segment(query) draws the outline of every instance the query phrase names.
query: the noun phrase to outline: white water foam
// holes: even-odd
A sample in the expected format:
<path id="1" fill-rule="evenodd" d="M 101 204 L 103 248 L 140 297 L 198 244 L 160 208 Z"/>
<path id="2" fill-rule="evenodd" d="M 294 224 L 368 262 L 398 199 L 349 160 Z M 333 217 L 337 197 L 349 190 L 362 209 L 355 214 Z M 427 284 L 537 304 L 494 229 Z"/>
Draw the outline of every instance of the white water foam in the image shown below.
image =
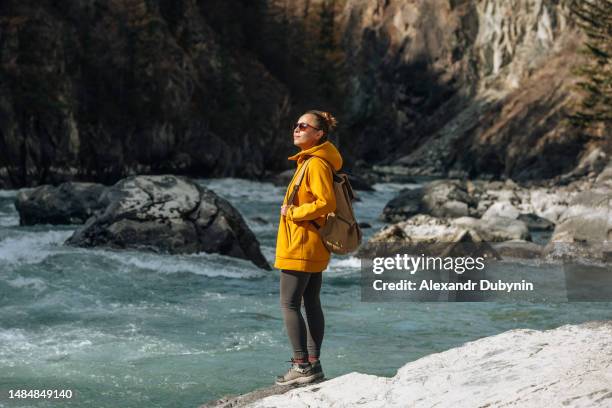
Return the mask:
<path id="1" fill-rule="evenodd" d="M 243 179 L 231 178 L 224 178 L 222 179 L 201 179 L 197 180 L 198 183 L 212 190 L 220 196 L 228 200 L 238 207 L 240 207 L 240 202 L 244 201 L 262 203 L 277 203 L 280 207 L 285 191 L 285 187 L 279 187 L 267 182 L 260 182 Z"/>
<path id="2" fill-rule="evenodd" d="M 8 227 L 11 226 L 19 226 L 19 217 L 17 212 L 12 202 L 6 202 L 2 204 L 0 202 L 0 226 Z"/>
<path id="3" fill-rule="evenodd" d="M 251 333 L 234 333 L 229 335 L 224 338 L 223 343 L 224 350 L 230 352 L 243 350 L 253 348 L 256 346 L 264 344 L 269 345 L 279 345 L 279 340 L 268 331 L 259 331 Z"/>
<path id="4" fill-rule="evenodd" d="M 131 272 L 135 268 L 157 272 L 170 274 L 187 272 L 210 277 L 247 278 L 254 278 L 263 276 L 263 272 L 246 260 L 234 259 L 228 259 L 224 255 L 202 253 L 190 255 L 165 255 L 145 253 L 139 253 L 131 251 L 119 252 L 121 251 L 106 251 L 97 249 L 96 253 L 101 256 L 119 263 L 124 266 L 127 272 Z"/>
<path id="5" fill-rule="evenodd" d="M 64 241 L 74 232 L 69 230 L 57 231 L 59 230 L 52 230 L 48 231 L 19 231 L 19 235 L 6 238 L 0 241 L 0 261 L 12 264 L 19 263 L 28 264 L 35 264 L 58 252 Z"/>
<path id="6" fill-rule="evenodd" d="M 177 273 L 186 272 L 213 277 L 221 276 L 231 278 L 254 278 L 261 277 L 264 272 L 248 261 L 217 254 L 200 253 L 191 255 L 154 254 L 145 252 L 108 250 L 101 248 L 92 249 L 64 246 L 63 243 L 73 232 L 69 230 L 59 231 L 19 231 L 17 235 L 8 237 L 0 241 L 0 263 L 13 264 L 38 264 L 53 255 L 71 253 L 105 258 L 123 265 L 127 271 L 131 271 L 135 268 L 164 273 Z M 22 284 L 33 284 L 24 282 Z"/>
<path id="7" fill-rule="evenodd" d="M 328 268 L 323 272 L 330 275 L 328 276 L 332 277 L 346 277 L 355 275 L 356 277 L 359 274 L 361 265 L 360 259 L 353 256 L 346 258 L 337 258 L 332 255 Z"/>
<path id="8" fill-rule="evenodd" d="M 80 349 L 90 346 L 92 343 L 90 338 L 99 337 L 102 333 L 87 331 L 83 329 L 71 330 L 65 330 L 65 328 L 50 328 L 40 331 L 30 331 L 18 328 L 8 329 L 0 329 L 0 365 L 5 365 L 11 367 L 15 367 L 24 363 L 39 364 L 46 360 L 53 360 Z"/>
<path id="9" fill-rule="evenodd" d="M 123 330 L 114 328 L 114 333 L 68 325 L 54 326 L 32 331 L 19 328 L 5 329 L 0 328 L 0 366 L 9 367 L 22 367 L 26 365 L 31 365 L 41 370 L 45 370 L 46 362 L 60 361 L 75 354 L 79 354 L 79 358 L 108 360 L 108 356 L 112 355 L 116 361 L 125 361 L 149 358 L 153 355 L 173 355 L 200 354 L 203 350 L 191 348 L 179 343 L 172 342 L 156 337 L 142 334 L 140 328 L 130 322 Z"/>
<path id="10" fill-rule="evenodd" d="M 332 257 L 330 264 L 331 267 L 346 269 L 354 269 L 359 270 L 361 266 L 361 262 L 359 258 L 352 256 L 347 257 L 349 258 L 336 258 Z"/>
<path id="11" fill-rule="evenodd" d="M 39 293 L 44 291 L 47 287 L 45 281 L 39 278 L 27 278 L 20 276 L 16 278 L 11 280 L 7 280 L 6 283 L 10 286 L 14 288 L 31 288 Z"/>
<path id="12" fill-rule="evenodd" d="M 0 214 L 0 227 L 11 227 L 18 226 L 19 224 L 19 217 L 15 215 L 6 215 Z"/>
<path id="13" fill-rule="evenodd" d="M 16 196 L 19 190 L 0 190 L 0 198 L 12 198 Z"/>

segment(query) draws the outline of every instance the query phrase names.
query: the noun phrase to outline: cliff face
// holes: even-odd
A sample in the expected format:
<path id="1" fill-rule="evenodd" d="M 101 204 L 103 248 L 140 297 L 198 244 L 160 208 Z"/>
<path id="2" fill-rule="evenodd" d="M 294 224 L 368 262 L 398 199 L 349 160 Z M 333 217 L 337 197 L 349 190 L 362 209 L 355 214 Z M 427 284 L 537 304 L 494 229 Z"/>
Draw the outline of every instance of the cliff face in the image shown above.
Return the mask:
<path id="1" fill-rule="evenodd" d="M 77 179 L 109 183 L 130 174 L 167 172 L 203 176 L 258 176 L 287 167 L 286 158 L 293 150 L 287 125 L 305 109 L 316 107 L 334 112 L 342 122 L 334 141 L 339 143 L 348 164 L 397 164 L 414 174 L 510 177 L 520 179 L 553 177 L 571 169 L 587 145 L 580 132 L 565 125 L 563 111 L 574 103 L 572 68 L 579 62 L 576 52 L 582 36 L 570 23 L 565 0 L 341 0 L 235 0 L 201 0 L 26 1 L 8 0 L 0 4 L 0 189 Z"/>
<path id="2" fill-rule="evenodd" d="M 250 177 L 259 176 L 267 162 L 277 162 L 279 157 L 286 158 L 286 152 L 277 151 L 278 126 L 289 105 L 287 88 L 276 79 L 251 54 L 222 46 L 195 0 L 124 0 L 83 2 L 74 0 L 58 2 L 46 1 L 6 1 L 0 8 L 0 188 L 51 183 L 73 178 L 112 182 L 128 174 L 169 172 L 205 175 L 240 175 Z"/>
<path id="3" fill-rule="evenodd" d="M 350 77 L 351 93 L 349 112 L 356 141 L 354 149 L 357 156 L 373 158 L 404 166 L 413 174 L 447 175 L 449 171 L 459 170 L 454 174 L 504 176 L 521 179 L 551 177 L 571 169 L 585 144 L 578 131 L 564 123 L 564 110 L 573 103 L 573 78 L 571 70 L 579 61 L 576 50 L 583 36 L 570 24 L 566 2 L 553 0 L 508 1 L 490 0 L 476 1 L 446 0 L 372 1 L 350 0 L 343 12 L 344 42 L 354 69 Z M 380 133 L 387 135 L 381 143 Z"/>

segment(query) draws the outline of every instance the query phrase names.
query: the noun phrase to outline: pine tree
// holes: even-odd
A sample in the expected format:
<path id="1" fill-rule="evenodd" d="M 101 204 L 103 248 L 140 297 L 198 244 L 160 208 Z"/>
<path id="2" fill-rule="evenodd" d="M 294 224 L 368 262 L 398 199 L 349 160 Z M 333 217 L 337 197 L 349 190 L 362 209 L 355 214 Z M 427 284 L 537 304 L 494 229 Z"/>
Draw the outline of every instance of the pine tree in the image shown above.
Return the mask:
<path id="1" fill-rule="evenodd" d="M 605 130 L 609 133 L 612 126 L 612 0 L 572 0 L 570 7 L 578 25 L 583 29 L 587 36 L 584 52 L 587 57 L 587 62 L 576 71 L 582 78 L 578 85 L 584 95 L 577 110 L 571 117 L 573 123 L 584 127 L 599 126 L 603 125 Z"/>

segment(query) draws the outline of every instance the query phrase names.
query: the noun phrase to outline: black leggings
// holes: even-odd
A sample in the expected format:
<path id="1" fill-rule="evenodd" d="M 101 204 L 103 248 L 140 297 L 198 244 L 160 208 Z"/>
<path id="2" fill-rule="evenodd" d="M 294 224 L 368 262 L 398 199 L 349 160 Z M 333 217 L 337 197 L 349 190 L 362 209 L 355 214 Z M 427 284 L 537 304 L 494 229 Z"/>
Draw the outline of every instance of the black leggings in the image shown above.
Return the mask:
<path id="1" fill-rule="evenodd" d="M 322 282 L 322 273 L 312 273 L 286 270 L 282 270 L 280 276 L 280 301 L 287 333 L 293 348 L 293 358 L 298 359 L 305 359 L 309 357 L 319 357 L 324 334 L 324 318 L 319 296 Z M 307 327 L 301 312 L 302 297 L 304 301 L 307 320 Z"/>

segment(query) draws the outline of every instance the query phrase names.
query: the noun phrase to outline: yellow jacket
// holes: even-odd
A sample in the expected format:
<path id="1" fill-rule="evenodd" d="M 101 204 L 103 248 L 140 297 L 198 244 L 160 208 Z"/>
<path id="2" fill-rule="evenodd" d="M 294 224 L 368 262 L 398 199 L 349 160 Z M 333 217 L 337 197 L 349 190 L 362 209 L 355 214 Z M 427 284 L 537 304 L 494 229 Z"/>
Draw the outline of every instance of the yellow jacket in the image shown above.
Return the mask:
<path id="1" fill-rule="evenodd" d="M 287 158 L 297 161 L 297 174 L 309 156 L 314 158 L 309 161 L 303 180 L 292 203 L 288 203 L 289 207 L 286 215 L 280 217 L 276 249 L 275 268 L 289 270 L 308 272 L 321 272 L 327 267 L 330 257 L 330 253 L 324 246 L 317 230 L 309 221 L 313 220 L 320 226 L 325 225 L 325 215 L 336 210 L 336 205 L 331 166 L 337 171 L 341 168 L 343 160 L 335 146 L 328 141 Z M 297 178 L 295 175 L 288 187 L 283 204 L 288 200 Z"/>

